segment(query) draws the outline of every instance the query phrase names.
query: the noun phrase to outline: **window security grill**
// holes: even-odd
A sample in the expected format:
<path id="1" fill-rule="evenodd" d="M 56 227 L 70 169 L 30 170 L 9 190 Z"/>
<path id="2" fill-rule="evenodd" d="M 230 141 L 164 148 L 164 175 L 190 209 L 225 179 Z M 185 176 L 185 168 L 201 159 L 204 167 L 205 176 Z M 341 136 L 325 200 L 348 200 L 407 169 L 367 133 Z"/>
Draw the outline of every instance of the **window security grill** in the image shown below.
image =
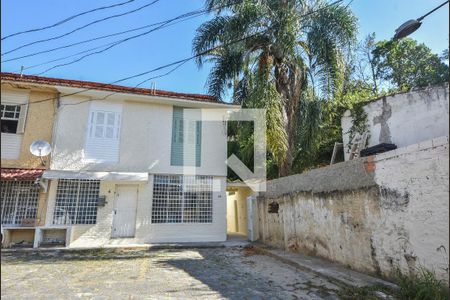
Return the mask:
<path id="1" fill-rule="evenodd" d="M 59 225 L 64 224 L 96 224 L 97 208 L 97 202 L 99 195 L 100 180 L 83 180 L 61 179 L 58 182 L 55 207 L 53 218 L 53 224 Z"/>
<path id="2" fill-rule="evenodd" d="M 213 195 L 212 188 L 212 176 L 192 176 L 170 175 L 155 175 L 153 190 L 152 215 L 152 223 L 212 223 L 212 199 Z"/>
<path id="3" fill-rule="evenodd" d="M 30 180 L 26 181 L 1 181 L 1 224 L 6 225 L 13 225 L 17 226 L 21 225 L 24 219 L 35 219 L 37 215 L 38 200 L 39 194 L 39 187 L 34 186 L 34 181 Z"/>

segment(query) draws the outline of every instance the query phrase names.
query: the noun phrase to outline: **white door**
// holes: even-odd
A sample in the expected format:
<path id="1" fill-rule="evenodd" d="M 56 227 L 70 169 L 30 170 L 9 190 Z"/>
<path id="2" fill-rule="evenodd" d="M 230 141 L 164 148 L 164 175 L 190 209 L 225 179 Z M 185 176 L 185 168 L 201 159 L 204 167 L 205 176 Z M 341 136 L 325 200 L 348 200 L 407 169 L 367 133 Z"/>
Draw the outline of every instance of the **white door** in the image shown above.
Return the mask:
<path id="1" fill-rule="evenodd" d="M 138 192 L 138 187 L 134 185 L 117 185 L 114 214 L 113 220 L 112 237 L 134 237 L 135 233 L 136 217 L 137 204 Z"/>

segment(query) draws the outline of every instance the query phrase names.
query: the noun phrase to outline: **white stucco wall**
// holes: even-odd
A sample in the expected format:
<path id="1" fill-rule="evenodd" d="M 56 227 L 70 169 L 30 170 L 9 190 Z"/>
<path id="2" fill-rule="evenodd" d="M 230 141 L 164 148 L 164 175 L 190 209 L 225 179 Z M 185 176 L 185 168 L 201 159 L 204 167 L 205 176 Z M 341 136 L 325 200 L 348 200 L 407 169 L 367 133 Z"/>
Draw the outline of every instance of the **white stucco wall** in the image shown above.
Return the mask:
<path id="1" fill-rule="evenodd" d="M 107 204 L 103 207 L 99 207 L 97 213 L 97 220 L 96 224 L 90 225 L 76 225 L 68 226 L 70 229 L 70 243 L 69 247 L 101 247 L 115 245 L 125 245 L 154 243 L 177 242 L 201 242 L 226 241 L 226 193 L 225 191 L 226 177 L 213 177 L 214 185 L 216 189 L 213 193 L 213 214 L 212 223 L 156 224 L 152 224 L 151 220 L 152 210 L 153 184 L 153 175 L 150 175 L 148 183 L 142 183 L 138 184 L 138 195 L 135 238 L 111 238 L 114 214 L 113 213 L 116 189 L 116 184 L 133 184 L 121 182 L 102 181 L 100 185 L 100 195 L 106 196 Z M 56 193 L 57 182 L 52 180 L 49 192 L 46 227 L 52 227 L 53 216 Z M 57 227 L 62 227 L 62 225 L 57 225 Z"/>
<path id="2" fill-rule="evenodd" d="M 449 135 L 449 88 L 448 85 L 444 86 L 438 86 L 416 91 L 401 93 L 379 99 L 364 106 L 364 109 L 367 114 L 367 119 L 369 130 L 369 134 L 368 147 L 376 145 L 380 143 L 394 143 L 399 148 L 429 140 L 437 137 Z M 350 111 L 346 111 L 341 121 L 342 126 L 345 158 L 347 160 L 349 156 L 349 131 L 352 125 L 352 119 Z"/>
<path id="3" fill-rule="evenodd" d="M 182 167 L 170 165 L 170 157 L 172 130 L 172 105 L 136 102 L 125 99 L 115 99 L 110 102 L 122 104 L 122 120 L 120 138 L 119 162 L 114 164 L 108 164 L 90 163 L 83 158 L 90 106 L 92 102 L 86 102 L 76 105 L 68 105 L 87 99 L 76 96 L 61 98 L 62 107 L 58 112 L 52 157 L 50 169 L 55 170 L 113 171 L 132 172 L 148 172 L 154 174 L 181 174 L 185 171 Z M 223 123 L 219 122 L 203 122 L 202 126 L 201 157 L 201 167 L 195 168 L 196 174 L 205 175 L 226 176 L 226 156 L 227 152 L 226 133 Z"/>
<path id="4" fill-rule="evenodd" d="M 434 271 L 439 279 L 448 281 L 449 223 L 449 150 L 448 137 L 445 136 L 366 158 L 360 158 L 301 174 L 282 178 L 268 182 L 266 196 L 258 199 L 259 225 L 259 232 L 262 242 L 293 251 L 299 251 L 326 258 L 364 272 L 372 273 L 387 277 L 394 277 L 397 268 L 407 275 L 417 271 L 421 267 Z M 268 204 L 275 200 L 280 206 L 279 213 L 268 213 Z M 286 187 L 293 187 L 289 191 Z"/>
<path id="5" fill-rule="evenodd" d="M 151 96 L 131 96 L 117 94 L 104 100 L 91 101 L 88 97 L 77 95 L 62 98 L 55 125 L 54 142 L 50 170 L 106 172 L 142 172 L 149 173 L 149 183 L 139 183 L 138 194 L 135 238 L 111 238 L 111 231 L 113 226 L 115 194 L 117 185 L 134 184 L 126 181 L 100 181 L 100 195 L 106 196 L 107 206 L 97 208 L 97 223 L 93 225 L 70 225 L 70 247 L 98 247 L 112 245 L 122 245 L 169 242 L 193 242 L 226 241 L 226 177 L 227 171 L 226 162 L 227 148 L 226 129 L 222 121 L 214 122 L 202 122 L 201 151 L 201 166 L 186 168 L 170 165 L 172 130 L 173 105 L 192 108 L 227 108 L 227 105 L 222 105 L 173 99 L 155 99 Z M 213 223 L 152 224 L 151 220 L 153 193 L 153 182 L 154 174 L 192 174 L 213 176 Z M 84 157 L 89 114 L 92 103 L 99 103 L 108 111 L 108 103 L 121 106 L 121 120 L 119 154 L 118 163 L 101 163 L 88 161 Z M 57 181 L 52 179 L 49 193 L 46 226 L 52 227 L 53 214 L 55 203 Z M 93 99 L 102 98 L 103 94 Z"/>

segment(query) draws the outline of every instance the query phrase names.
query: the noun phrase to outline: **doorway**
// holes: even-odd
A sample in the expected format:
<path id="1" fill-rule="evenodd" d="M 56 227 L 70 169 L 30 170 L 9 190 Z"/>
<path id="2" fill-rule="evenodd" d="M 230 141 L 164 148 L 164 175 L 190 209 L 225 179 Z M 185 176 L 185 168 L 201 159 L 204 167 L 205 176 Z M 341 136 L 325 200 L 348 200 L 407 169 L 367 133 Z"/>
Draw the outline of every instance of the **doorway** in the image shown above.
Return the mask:
<path id="1" fill-rule="evenodd" d="M 135 236 L 136 218 L 137 209 L 138 189 L 138 185 L 117 185 L 115 201 L 114 208 L 112 235 L 113 238 L 129 238 Z"/>
<path id="2" fill-rule="evenodd" d="M 246 238 L 248 229 L 247 214 L 247 197 L 251 195 L 251 191 L 248 187 L 244 186 L 235 186 L 231 184 L 228 184 L 227 189 L 227 230 L 228 240 L 235 238 Z"/>

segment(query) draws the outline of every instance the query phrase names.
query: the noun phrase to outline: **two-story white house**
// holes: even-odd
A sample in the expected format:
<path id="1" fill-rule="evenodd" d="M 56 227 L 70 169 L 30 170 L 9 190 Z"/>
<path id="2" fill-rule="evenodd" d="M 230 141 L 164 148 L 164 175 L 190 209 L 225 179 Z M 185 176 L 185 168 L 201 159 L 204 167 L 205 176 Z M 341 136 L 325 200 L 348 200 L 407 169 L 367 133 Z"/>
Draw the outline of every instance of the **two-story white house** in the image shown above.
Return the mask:
<path id="1" fill-rule="evenodd" d="M 42 179 L 49 182 L 44 225 L 37 227 L 35 246 L 63 238 L 69 247 L 93 247 L 113 245 L 170 242 L 226 241 L 226 200 L 227 148 L 226 127 L 224 122 L 202 121 L 196 118 L 186 117 L 202 108 L 202 114 L 211 108 L 232 108 L 232 106 L 205 95 L 175 93 L 152 89 L 135 88 L 91 82 L 12 74 L 2 76 L 2 82 L 11 82 L 26 89 L 49 87 L 57 90 L 57 105 L 52 137 L 52 149 L 49 167 L 42 175 Z"/>

